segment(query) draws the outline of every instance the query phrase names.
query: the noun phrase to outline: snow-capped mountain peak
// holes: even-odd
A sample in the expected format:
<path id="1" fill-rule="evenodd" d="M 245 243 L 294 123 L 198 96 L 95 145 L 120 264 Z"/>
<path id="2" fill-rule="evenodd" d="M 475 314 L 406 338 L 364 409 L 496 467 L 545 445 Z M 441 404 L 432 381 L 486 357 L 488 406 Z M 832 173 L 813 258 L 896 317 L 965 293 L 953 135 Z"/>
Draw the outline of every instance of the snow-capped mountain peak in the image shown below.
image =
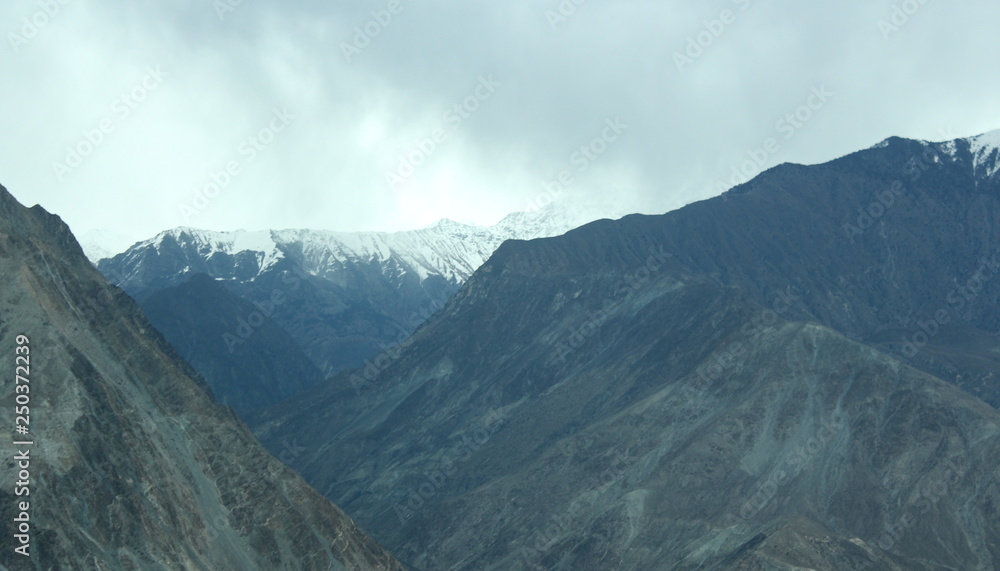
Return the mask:
<path id="1" fill-rule="evenodd" d="M 302 229 L 222 232 L 183 227 L 167 230 L 150 239 L 138 243 L 112 260 L 110 265 L 121 268 L 129 281 L 141 280 L 144 273 L 136 270 L 155 257 L 160 268 L 154 273 L 163 280 L 163 260 L 168 260 L 175 278 L 191 272 L 207 272 L 217 278 L 244 281 L 251 280 L 289 257 L 304 271 L 314 275 L 331 277 L 351 264 L 379 264 L 387 278 L 398 280 L 411 272 L 421 281 L 437 275 L 454 284 L 461 284 L 507 239 L 530 239 L 557 235 L 601 217 L 595 210 L 578 206 L 551 205 L 533 212 L 512 213 L 493 226 L 475 226 L 444 219 L 422 229 L 393 232 L 340 232 Z M 626 213 L 603 209 L 603 213 L 622 216 Z"/>
<path id="2" fill-rule="evenodd" d="M 284 257 L 284 253 L 279 247 L 271 231 L 247 231 L 217 232 L 185 227 L 179 227 L 161 233 L 149 240 L 141 242 L 132 248 L 152 247 L 159 251 L 169 244 L 190 244 L 196 246 L 198 251 L 207 258 L 218 253 L 234 256 L 244 252 L 252 252 L 256 255 L 259 272 L 269 268 Z"/>

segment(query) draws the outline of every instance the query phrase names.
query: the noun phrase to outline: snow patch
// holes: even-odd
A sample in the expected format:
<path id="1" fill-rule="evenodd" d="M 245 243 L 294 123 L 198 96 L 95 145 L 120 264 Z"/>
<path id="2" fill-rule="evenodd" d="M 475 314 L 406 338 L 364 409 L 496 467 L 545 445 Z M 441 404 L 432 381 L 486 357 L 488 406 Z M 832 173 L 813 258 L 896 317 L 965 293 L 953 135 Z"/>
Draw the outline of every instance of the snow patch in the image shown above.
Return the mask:
<path id="1" fill-rule="evenodd" d="M 872 149 L 877 149 L 884 148 L 888 147 L 890 143 L 890 139 L 888 138 L 870 147 Z"/>
<path id="2" fill-rule="evenodd" d="M 969 139 L 972 154 L 974 163 L 974 170 L 978 173 L 982 168 L 986 177 L 991 177 L 1000 172 L 1000 130 L 995 130 Z"/>

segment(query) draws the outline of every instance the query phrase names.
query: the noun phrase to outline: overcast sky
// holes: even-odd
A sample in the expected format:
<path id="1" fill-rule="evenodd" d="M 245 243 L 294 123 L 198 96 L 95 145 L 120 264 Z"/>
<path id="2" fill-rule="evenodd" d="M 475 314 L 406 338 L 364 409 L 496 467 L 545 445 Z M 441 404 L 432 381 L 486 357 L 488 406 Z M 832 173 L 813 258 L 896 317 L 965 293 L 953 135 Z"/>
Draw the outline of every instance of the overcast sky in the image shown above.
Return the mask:
<path id="1" fill-rule="evenodd" d="M 486 225 L 547 195 L 580 203 L 615 195 L 633 211 L 662 212 L 721 193 L 742 163 L 748 175 L 782 162 L 821 163 L 895 135 L 932 140 L 966 136 L 1000 128 L 1000 45 L 996 32 L 1000 3 L 988 0 L 863 1 L 723 0 L 680 2 L 657 0 L 506 0 L 502 2 L 411 0 L 361 2 L 250 0 L 7 0 L 0 8 L 4 45 L 0 51 L 0 125 L 0 180 L 23 204 L 39 204 L 63 217 L 77 233 L 110 227 L 136 240 L 179 225 L 214 229 L 313 228 L 343 230 L 393 230 L 420 227 L 443 217 Z"/>

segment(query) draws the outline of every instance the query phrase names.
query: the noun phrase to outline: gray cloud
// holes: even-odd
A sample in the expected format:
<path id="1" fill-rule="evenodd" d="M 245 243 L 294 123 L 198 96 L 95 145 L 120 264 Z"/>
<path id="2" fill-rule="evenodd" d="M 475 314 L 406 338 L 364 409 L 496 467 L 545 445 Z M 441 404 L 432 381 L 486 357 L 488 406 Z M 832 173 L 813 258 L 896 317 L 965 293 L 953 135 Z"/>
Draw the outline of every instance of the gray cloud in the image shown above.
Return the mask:
<path id="1" fill-rule="evenodd" d="M 781 162 L 823 162 L 895 135 L 929 139 L 963 136 L 1000 128 L 994 97 L 1000 79 L 988 71 L 1000 52 L 990 26 L 1000 13 L 1000 6 L 986 0 L 947 4 L 940 0 L 822 3 L 752 0 L 699 2 L 517 0 L 503 4 L 423 0 L 398 0 L 399 13 L 386 17 L 389 0 L 361 3 L 247 0 L 219 17 L 213 0 L 159 3 L 116 0 L 14 1 L 0 9 L 0 31 L 5 34 L 0 70 L 7 79 L 0 95 L 0 116 L 6 135 L 0 143 L 0 179 L 22 202 L 39 203 L 63 216 L 77 231 L 115 227 L 137 239 L 179 224 L 215 229 L 305 227 L 349 230 L 414 228 L 443 216 L 485 224 L 523 207 L 564 170 L 573 173 L 564 200 L 586 200 L 613 195 L 636 211 L 661 212 L 716 194 L 730 182 L 733 168 L 759 156 L 769 138 L 778 143 L 749 174 Z M 613 117 L 629 126 L 612 141 L 595 142 L 585 171 L 578 150 L 598 138 Z M 778 122 L 808 106 L 815 88 L 834 94 L 792 124 Z M 421 163 L 395 187 L 385 181 L 408 155 Z M 89 151 L 76 167 L 56 173 L 52 163 L 67 163 L 67 146 Z M 482 77 L 499 84 L 487 98 L 475 97 Z M 272 133 L 275 109 L 295 116 Z M 198 190 L 206 188 L 215 196 L 194 209 Z M 356 35 L 366 28 L 379 32 L 367 41 Z M 675 52 L 691 58 L 679 71 Z M 238 174 L 220 177 L 235 161 Z M 475 112 L 455 111 L 465 101 Z M 148 79 L 159 66 L 162 81 Z"/>

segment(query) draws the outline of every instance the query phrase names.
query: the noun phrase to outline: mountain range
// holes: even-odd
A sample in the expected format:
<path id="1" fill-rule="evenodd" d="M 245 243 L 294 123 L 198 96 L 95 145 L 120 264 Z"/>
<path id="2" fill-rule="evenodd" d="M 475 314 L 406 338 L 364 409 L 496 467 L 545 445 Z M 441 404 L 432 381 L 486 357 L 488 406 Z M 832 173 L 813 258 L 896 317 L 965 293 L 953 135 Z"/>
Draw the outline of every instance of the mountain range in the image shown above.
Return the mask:
<path id="1" fill-rule="evenodd" d="M 493 227 L 480 227 L 444 220 L 424 229 L 391 233 L 349 233 L 308 230 L 213 232 L 184 228 L 165 231 L 113 257 L 96 262 L 106 276 L 133 296 L 161 332 L 205 378 L 218 398 L 242 415 L 277 402 L 337 371 L 366 366 L 369 360 L 393 349 L 445 303 L 504 240 L 557 235 L 595 218 L 593 206 L 564 201 L 534 211 L 510 214 Z"/>
<path id="2" fill-rule="evenodd" d="M 38 207 L 25 209 L 0 187 L 0 351 L 32 360 L 0 386 L 11 398 L 0 414 L 22 449 L 2 466 L 13 490 L 0 490 L 0 517 L 27 527 L 32 560 L 6 557 L 17 568 L 402 569 L 401 559 L 416 569 L 985 570 L 1000 567 L 1000 387 L 994 378 L 1000 356 L 1000 132 L 939 143 L 893 138 L 819 166 L 781 164 L 720 196 L 666 214 L 595 221 L 571 230 L 552 210 L 514 215 L 488 230 L 446 221 L 413 233 L 371 234 L 289 231 L 219 233 L 188 229 L 170 230 L 98 264 L 97 272 L 62 221 Z"/>
<path id="3" fill-rule="evenodd" d="M 940 143 L 895 138 L 822 165 L 779 165 L 722 195 L 667 214 L 598 221 L 553 238 L 507 241 L 468 279 L 457 294 L 378 368 L 341 373 L 268 410 L 249 415 L 254 431 L 270 449 L 296 436 L 304 451 L 289 463 L 317 489 L 344 507 L 393 552 L 423 569 L 811 569 L 986 570 L 1000 566 L 1000 386 L 994 377 L 1000 358 L 1000 178 L 1000 133 Z"/>

